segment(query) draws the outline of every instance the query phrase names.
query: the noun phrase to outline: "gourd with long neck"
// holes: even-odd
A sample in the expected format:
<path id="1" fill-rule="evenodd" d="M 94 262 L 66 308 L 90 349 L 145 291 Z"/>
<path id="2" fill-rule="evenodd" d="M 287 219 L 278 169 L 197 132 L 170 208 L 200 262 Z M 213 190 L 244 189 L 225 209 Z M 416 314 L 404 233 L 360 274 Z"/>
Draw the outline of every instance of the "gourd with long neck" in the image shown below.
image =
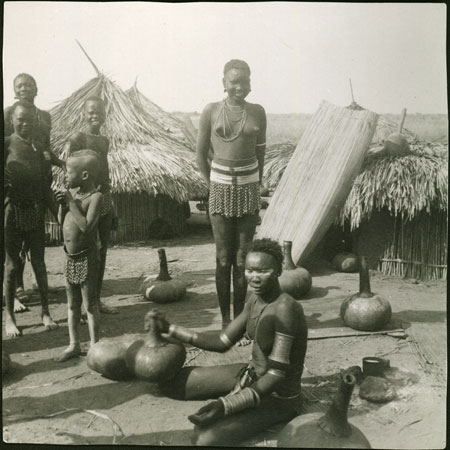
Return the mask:
<path id="1" fill-rule="evenodd" d="M 158 253 L 160 264 L 160 271 L 158 277 L 153 282 L 150 276 L 144 280 L 141 286 L 140 291 L 145 298 L 156 303 L 167 303 L 180 300 L 183 298 L 186 292 L 186 283 L 180 279 L 172 279 L 168 272 L 168 268 L 166 254 L 164 249 L 159 249 Z"/>
<path id="2" fill-rule="evenodd" d="M 392 313 L 391 307 L 388 301 L 380 295 L 372 293 L 370 287 L 370 279 L 368 265 L 365 256 L 359 258 L 360 282 L 360 288 L 359 292 L 346 299 L 341 305 L 340 314 L 342 319 L 347 326 L 360 331 L 376 331 L 381 329 L 390 321 Z"/>
<path id="3" fill-rule="evenodd" d="M 278 447 L 295 448 L 371 448 L 370 444 L 362 432 L 356 427 L 348 422 L 348 408 L 350 400 L 356 381 L 355 376 L 345 370 L 341 375 L 340 384 L 339 388 L 326 414 L 316 413 L 301 415 L 295 418 L 284 427 L 279 434 L 278 443 Z"/>
<path id="4" fill-rule="evenodd" d="M 184 346 L 178 342 L 169 341 L 162 337 L 155 324 L 155 318 L 152 312 L 148 312 L 145 317 L 145 329 L 147 333 L 144 338 L 135 342 L 128 348 L 125 358 L 127 366 L 138 378 L 151 382 L 157 382 L 169 380 L 180 370 L 184 363 L 186 356 L 186 352 Z"/>
<path id="5" fill-rule="evenodd" d="M 279 278 L 280 285 L 282 290 L 283 291 L 289 294 L 295 299 L 299 299 L 310 291 L 312 284 L 312 278 L 307 270 L 294 264 L 291 254 L 292 248 L 292 241 L 284 241 L 283 246 L 284 261 L 283 262 L 283 271 Z"/>

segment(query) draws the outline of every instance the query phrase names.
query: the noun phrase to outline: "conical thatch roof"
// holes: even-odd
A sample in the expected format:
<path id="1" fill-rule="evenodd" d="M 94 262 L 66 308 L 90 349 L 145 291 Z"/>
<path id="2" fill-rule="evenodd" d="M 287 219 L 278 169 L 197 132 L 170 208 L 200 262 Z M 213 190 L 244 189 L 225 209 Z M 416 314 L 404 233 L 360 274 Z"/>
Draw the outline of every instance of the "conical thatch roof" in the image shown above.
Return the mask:
<path id="1" fill-rule="evenodd" d="M 181 118 L 167 112 L 149 99 L 137 89 L 136 82 L 133 87 L 127 90 L 126 93 L 137 108 L 145 112 L 153 118 L 154 122 L 158 124 L 161 128 L 175 140 L 179 141 L 183 145 L 194 152 L 196 139 L 195 129 L 188 116 Z"/>
<path id="2" fill-rule="evenodd" d="M 52 118 L 52 135 L 51 140 L 53 151 L 64 158 L 66 143 L 70 135 L 82 128 L 82 110 L 85 99 L 93 94 L 105 99 L 107 117 L 101 131 L 110 141 L 109 163 L 112 192 L 120 193 L 146 192 L 154 195 L 165 194 L 178 201 L 182 202 L 194 197 L 206 196 L 207 192 L 206 186 L 196 169 L 193 153 L 163 128 L 144 110 L 136 106 L 125 92 L 112 81 L 99 72 L 97 77 L 92 79 L 50 111 Z"/>

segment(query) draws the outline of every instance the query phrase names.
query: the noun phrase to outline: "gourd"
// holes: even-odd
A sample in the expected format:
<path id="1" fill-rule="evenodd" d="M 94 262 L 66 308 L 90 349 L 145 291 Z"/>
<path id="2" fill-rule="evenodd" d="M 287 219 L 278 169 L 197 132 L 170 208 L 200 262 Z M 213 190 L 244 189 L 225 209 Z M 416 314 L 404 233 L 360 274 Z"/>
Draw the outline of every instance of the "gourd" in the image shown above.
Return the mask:
<path id="1" fill-rule="evenodd" d="M 291 254 L 292 246 L 292 241 L 284 241 L 283 246 L 284 261 L 283 262 L 283 271 L 279 278 L 280 285 L 282 290 L 283 291 L 289 294 L 295 299 L 299 299 L 310 291 L 312 284 L 312 278 L 307 270 L 294 264 Z"/>
<path id="2" fill-rule="evenodd" d="M 9 372 L 9 371 L 11 367 L 11 361 L 8 353 L 2 349 L 2 375 L 4 375 Z"/>
<path id="3" fill-rule="evenodd" d="M 337 254 L 333 259 L 333 265 L 335 269 L 341 272 L 351 273 L 358 271 L 358 260 L 357 256 L 352 253 L 347 252 L 343 252 Z"/>
<path id="4" fill-rule="evenodd" d="M 186 292 L 186 284 L 183 280 L 177 279 L 172 279 L 169 274 L 168 270 L 166 254 L 164 249 L 159 249 L 158 252 L 160 264 L 160 271 L 158 276 L 155 281 L 151 281 L 151 277 L 146 278 L 143 282 L 140 288 L 140 291 L 145 298 L 156 303 L 167 303 L 177 301 L 182 299 Z"/>
<path id="5" fill-rule="evenodd" d="M 341 318 L 347 326 L 360 331 L 376 331 L 381 329 L 390 321 L 392 313 L 391 307 L 388 301 L 383 296 L 370 292 L 370 280 L 368 267 L 366 257 L 359 258 L 360 282 L 360 292 L 355 294 L 348 298 L 342 303 L 340 311 Z"/>
<path id="6" fill-rule="evenodd" d="M 157 382 L 170 380 L 180 370 L 184 363 L 186 356 L 186 352 L 184 346 L 177 341 L 170 341 L 162 337 L 155 324 L 155 314 L 151 311 L 145 315 L 145 330 L 149 333 L 143 338 L 133 343 L 128 349 L 125 356 L 127 367 L 139 378 L 151 382 Z"/>
<path id="7" fill-rule="evenodd" d="M 133 372 L 127 367 L 125 360 L 125 355 L 128 348 L 134 342 L 140 338 L 142 338 L 142 334 L 127 334 L 119 337 L 102 339 L 90 347 L 87 356 L 87 364 L 89 368 L 99 373 L 105 377 L 114 380 L 123 380 L 128 379 L 134 376 Z"/>
<path id="8" fill-rule="evenodd" d="M 402 156 L 410 153 L 410 149 L 409 144 L 405 136 L 401 134 L 406 115 L 406 109 L 403 109 L 400 123 L 398 127 L 397 133 L 393 133 L 387 137 L 384 143 L 384 149 L 388 156 Z"/>
<path id="9" fill-rule="evenodd" d="M 298 416 L 291 421 L 281 430 L 278 441 L 278 447 L 311 448 L 371 448 L 370 444 L 362 432 L 356 427 L 348 422 L 347 416 L 349 403 L 356 381 L 355 377 L 350 373 L 344 371 L 341 376 L 339 389 L 328 411 L 324 416 L 322 413 L 312 413 Z"/>

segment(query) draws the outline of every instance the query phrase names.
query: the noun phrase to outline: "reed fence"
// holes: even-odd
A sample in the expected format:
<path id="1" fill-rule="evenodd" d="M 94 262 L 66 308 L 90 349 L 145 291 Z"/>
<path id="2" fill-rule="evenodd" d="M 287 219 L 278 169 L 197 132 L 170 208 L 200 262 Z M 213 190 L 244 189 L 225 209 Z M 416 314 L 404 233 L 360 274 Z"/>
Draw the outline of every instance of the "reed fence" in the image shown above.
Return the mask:
<path id="1" fill-rule="evenodd" d="M 435 210 L 430 214 L 424 211 L 412 220 L 403 219 L 399 216 L 395 217 L 392 240 L 386 246 L 384 254 L 379 263 L 379 270 L 385 274 L 425 280 L 447 279 L 448 235 L 448 211 Z"/>

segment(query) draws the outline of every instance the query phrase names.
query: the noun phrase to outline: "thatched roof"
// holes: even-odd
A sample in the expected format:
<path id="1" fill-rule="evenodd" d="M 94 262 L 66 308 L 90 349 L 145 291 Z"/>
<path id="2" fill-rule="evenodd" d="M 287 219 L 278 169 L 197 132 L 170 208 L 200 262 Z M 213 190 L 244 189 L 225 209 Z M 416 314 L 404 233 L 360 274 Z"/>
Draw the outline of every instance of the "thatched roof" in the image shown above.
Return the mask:
<path id="1" fill-rule="evenodd" d="M 101 131 L 110 141 L 109 163 L 112 192 L 122 193 L 145 192 L 155 195 L 165 194 L 180 202 L 196 197 L 206 196 L 207 192 L 206 186 L 196 169 L 193 153 L 169 133 L 145 110 L 136 106 L 125 92 L 105 75 L 98 73 L 97 77 L 92 79 L 50 111 L 52 118 L 52 133 L 51 140 L 53 151 L 65 158 L 65 145 L 70 135 L 82 128 L 82 110 L 85 99 L 92 95 L 98 95 L 105 100 L 107 117 Z"/>
<path id="2" fill-rule="evenodd" d="M 348 220 L 352 229 L 357 228 L 362 220 L 369 219 L 373 211 L 385 208 L 393 215 L 398 215 L 411 219 L 424 210 L 429 213 L 433 208 L 447 210 L 448 194 L 448 159 L 442 157 L 414 154 L 400 157 L 367 158 L 362 170 L 355 180 L 351 191 L 344 206 L 341 210 L 338 219 L 341 224 Z"/>
<path id="3" fill-rule="evenodd" d="M 149 99 L 137 89 L 136 82 L 133 87 L 127 90 L 126 93 L 137 108 L 145 112 L 152 117 L 154 122 L 158 124 L 161 128 L 175 140 L 179 141 L 184 146 L 193 151 L 195 150 L 196 133 L 192 123 L 187 115 L 185 117 L 181 118 L 167 112 Z"/>
<path id="4" fill-rule="evenodd" d="M 338 220 L 342 224 L 346 219 L 350 222 L 352 229 L 357 228 L 362 220 L 368 219 L 373 211 L 386 208 L 393 214 L 412 218 L 421 210 L 430 211 L 432 207 L 447 210 L 448 168 L 448 153 L 447 146 L 439 143 L 432 143 L 416 139 L 410 142 L 411 155 L 396 157 L 367 157 L 360 173 L 356 179 L 344 206 L 340 212 Z M 293 143 L 268 146 L 264 171 L 264 179 L 269 188 L 275 189 L 285 170 L 290 158 L 296 147 Z"/>

